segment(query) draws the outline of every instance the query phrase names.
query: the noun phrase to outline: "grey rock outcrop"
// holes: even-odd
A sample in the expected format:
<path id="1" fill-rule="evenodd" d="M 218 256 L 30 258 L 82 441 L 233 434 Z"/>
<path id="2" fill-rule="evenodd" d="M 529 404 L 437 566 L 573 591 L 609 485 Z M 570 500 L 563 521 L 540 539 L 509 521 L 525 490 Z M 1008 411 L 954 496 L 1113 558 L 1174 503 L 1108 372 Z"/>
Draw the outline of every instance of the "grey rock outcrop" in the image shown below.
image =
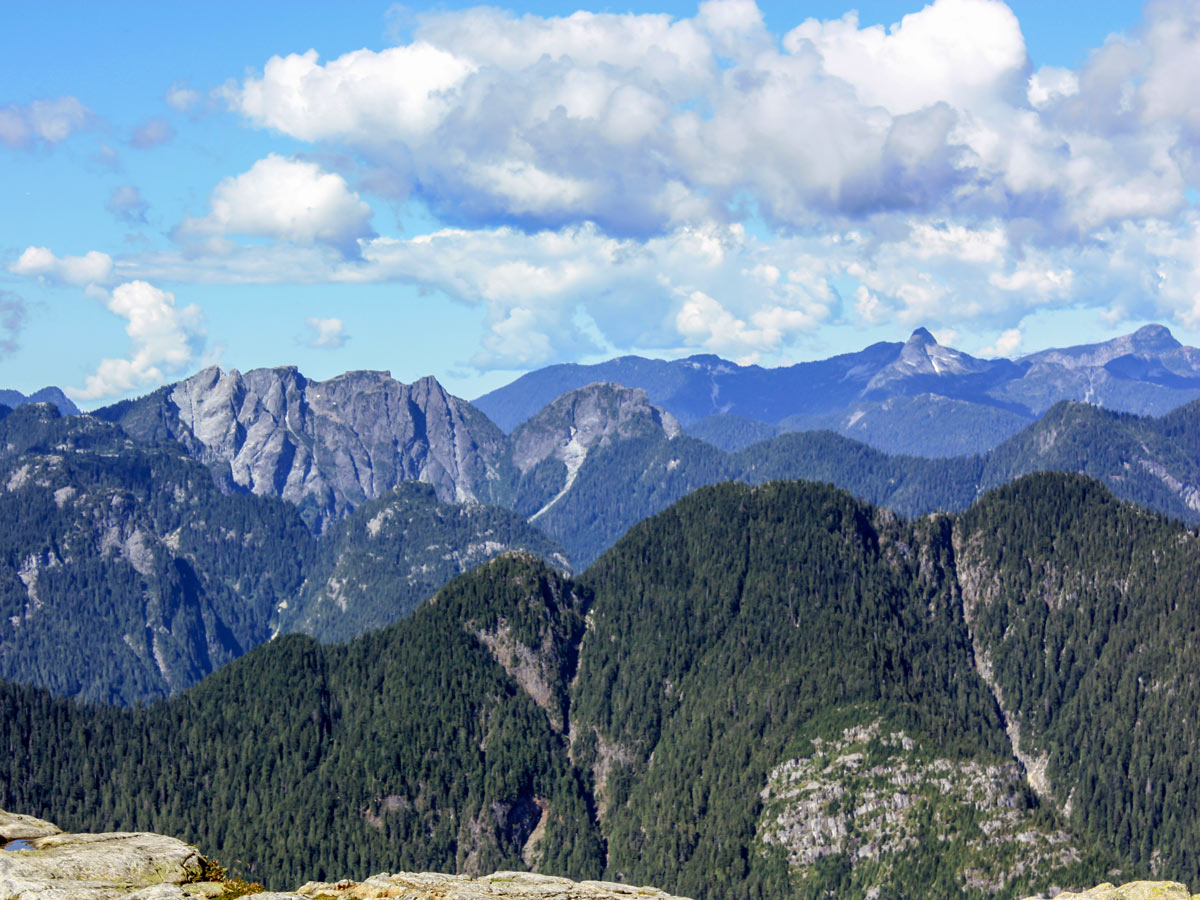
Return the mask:
<path id="1" fill-rule="evenodd" d="M 1059 893 L 1054 900 L 1196 900 L 1200 895 L 1192 895 L 1185 884 L 1173 882 L 1139 881 L 1116 886 L 1110 883 L 1104 883 L 1085 891 L 1077 893 Z M 1026 898 L 1026 900 L 1037 900 L 1037 898 Z"/>
<path id="2" fill-rule="evenodd" d="M 443 502 L 485 502 L 491 499 L 505 450 L 504 434 L 470 404 L 447 393 L 432 376 L 404 385 L 385 372 L 351 371 L 326 381 L 309 381 L 294 367 L 225 372 L 212 367 L 140 400 L 99 411 L 141 440 L 168 437 L 179 440 L 194 456 L 217 468 L 227 465 L 232 482 L 259 495 L 277 496 L 301 506 L 319 527 L 332 518 L 339 518 L 363 500 L 377 498 L 403 480 L 431 483 Z"/>
<path id="3" fill-rule="evenodd" d="M 0 391 L 0 405 L 4 405 L 14 409 L 23 405 L 41 403 L 48 403 L 54 405 L 62 416 L 80 414 L 79 408 L 58 387 L 48 386 L 37 391 L 27 396 L 18 391 L 6 389 Z"/>
<path id="4" fill-rule="evenodd" d="M 65 834 L 46 821 L 0 812 L 0 835 L 10 841 L 14 835 L 29 835 L 27 849 L 0 852 L 0 900 L 196 900 L 217 894 L 198 882 L 206 863 L 196 848 L 173 838 L 147 833 Z"/>
<path id="5" fill-rule="evenodd" d="M 0 853 L 0 900 L 200 900 L 225 896 L 228 883 L 200 880 L 213 870 L 195 847 L 170 837 L 148 833 L 65 834 L 49 822 L 0 810 L 0 844 L 16 833 L 30 837 L 31 849 Z M 610 900 L 685 900 L 653 888 L 594 881 L 576 882 L 565 878 L 522 872 L 500 872 L 480 877 L 427 873 L 377 874 L 363 881 L 309 882 L 291 892 L 263 892 L 252 894 L 261 900 L 369 900 L 373 898 L 406 898 L 410 900 Z"/>
<path id="6" fill-rule="evenodd" d="M 61 833 L 61 829 L 53 823 L 27 815 L 11 813 L 0 810 L 0 848 L 12 841 L 28 841 Z"/>
<path id="7" fill-rule="evenodd" d="M 565 466 L 565 478 L 558 493 L 530 518 L 534 521 L 570 489 L 580 468 L 592 450 L 612 442 L 647 435 L 664 435 L 669 439 L 681 434 L 681 426 L 674 416 L 650 402 L 644 390 L 611 383 L 596 383 L 563 394 L 531 419 L 516 428 L 510 437 L 511 461 L 518 471 L 524 475 L 548 459 L 558 460 Z"/>
<path id="8" fill-rule="evenodd" d="M 493 898 L 511 900 L 684 900 L 654 888 L 606 882 L 590 881 L 575 882 L 565 878 L 522 872 L 497 872 L 480 878 L 432 873 L 405 873 L 376 875 L 360 883 L 345 881 L 331 883 L 311 882 L 299 888 L 296 893 L 303 898 L 328 898 L 332 900 L 371 900 L 375 898 L 405 898 L 409 900 L 487 900 Z"/>

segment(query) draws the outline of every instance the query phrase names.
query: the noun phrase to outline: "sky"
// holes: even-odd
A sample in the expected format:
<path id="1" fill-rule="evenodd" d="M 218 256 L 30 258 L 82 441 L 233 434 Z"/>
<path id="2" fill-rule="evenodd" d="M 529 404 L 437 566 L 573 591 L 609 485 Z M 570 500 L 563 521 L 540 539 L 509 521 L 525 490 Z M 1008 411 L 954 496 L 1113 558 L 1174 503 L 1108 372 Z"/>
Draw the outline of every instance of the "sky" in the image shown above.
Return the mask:
<path id="1" fill-rule="evenodd" d="M 310 2 L 72 3 L 0 4 L 0 388 L 62 387 L 84 409 L 139 395 L 215 363 L 228 370 L 292 364 L 318 380 L 352 369 L 385 369 L 404 382 L 430 374 L 469 399 L 539 366 L 636 354 L 674 358 L 703 352 L 766 366 L 823 358 L 927 327 L 943 342 L 979 356 L 1009 356 L 1122 335 L 1152 321 L 1166 324 L 1184 344 L 1200 345 L 1200 2 L 965 1 L 760 3 L 736 0 L 580 6 L 546 0 L 514 6 Z"/>

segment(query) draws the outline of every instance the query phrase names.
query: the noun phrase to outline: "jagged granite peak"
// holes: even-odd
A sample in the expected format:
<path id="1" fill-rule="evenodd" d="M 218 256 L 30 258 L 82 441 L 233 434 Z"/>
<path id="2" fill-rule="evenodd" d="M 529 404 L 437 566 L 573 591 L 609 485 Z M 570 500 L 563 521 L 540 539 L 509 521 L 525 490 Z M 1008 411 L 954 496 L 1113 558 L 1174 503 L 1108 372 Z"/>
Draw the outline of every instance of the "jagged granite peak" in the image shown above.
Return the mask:
<path id="1" fill-rule="evenodd" d="M 905 343 L 879 342 L 856 352 L 774 368 L 741 366 L 707 354 L 672 360 L 623 357 L 591 365 L 555 365 L 531 372 L 475 400 L 480 409 L 507 432 L 529 419 L 560 393 L 597 381 L 610 381 L 645 389 L 651 401 L 672 413 L 687 428 L 716 415 L 732 415 L 782 431 L 833 430 L 891 453 L 939 456 L 986 451 L 1026 426 L 1059 400 L 1077 400 L 1118 411 L 1157 416 L 1200 396 L 1200 349 L 1181 346 L 1164 326 L 1150 325 L 1106 343 L 1046 350 L 1017 359 L 980 359 L 938 343 L 929 329 L 917 328 Z"/>
<path id="2" fill-rule="evenodd" d="M 531 419 L 516 428 L 509 438 L 510 460 L 523 477 L 547 461 L 557 461 L 561 465 L 554 487 L 558 492 L 546 498 L 529 520 L 534 522 L 558 502 L 571 488 L 580 469 L 591 452 L 614 441 L 650 435 L 673 439 L 683 431 L 674 416 L 650 402 L 645 391 L 612 383 L 595 383 L 563 394 Z"/>
<path id="3" fill-rule="evenodd" d="M 141 438 L 168 436 L 181 441 L 193 455 L 211 464 L 228 464 L 233 483 L 258 495 L 278 496 L 300 506 L 317 527 L 407 480 L 432 484 L 443 502 L 469 502 L 489 500 L 505 448 L 505 437 L 488 419 L 463 400 L 451 395 L 431 376 L 407 385 L 380 371 L 352 371 L 325 381 L 310 381 L 294 367 L 221 372 L 215 365 L 148 397 L 101 412 Z M 155 412 L 144 409 L 146 405 L 161 407 Z"/>
<path id="4" fill-rule="evenodd" d="M 565 393 L 513 432 L 511 440 L 513 462 L 521 472 L 526 472 L 549 456 L 566 463 L 569 473 L 576 471 L 592 448 L 615 439 L 625 439 L 646 434 L 662 434 L 669 438 L 677 436 L 682 429 L 675 417 L 658 406 L 651 404 L 644 390 L 609 382 L 593 384 Z"/>
<path id="5" fill-rule="evenodd" d="M 916 329 L 901 349 L 897 359 L 876 373 L 867 384 L 866 391 L 877 391 L 898 380 L 915 376 L 959 376 L 981 372 L 993 367 L 989 361 L 977 359 L 963 352 L 939 344 L 931 332 L 922 327 Z"/>

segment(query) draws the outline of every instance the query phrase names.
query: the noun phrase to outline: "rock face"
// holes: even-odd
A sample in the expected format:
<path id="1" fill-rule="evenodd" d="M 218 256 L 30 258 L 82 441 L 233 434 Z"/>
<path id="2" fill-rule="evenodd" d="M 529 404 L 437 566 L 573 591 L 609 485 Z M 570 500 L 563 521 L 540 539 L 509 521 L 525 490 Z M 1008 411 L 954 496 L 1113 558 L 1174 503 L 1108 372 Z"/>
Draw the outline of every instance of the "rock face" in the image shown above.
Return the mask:
<path id="1" fill-rule="evenodd" d="M 946 855 L 957 861 L 955 876 L 964 889 L 996 893 L 1009 889 L 1022 874 L 1034 869 L 1058 884 L 1070 881 L 1069 865 L 1081 859 L 1074 837 L 1055 824 L 1052 815 L 1031 809 L 1023 797 L 1022 771 L 1016 763 L 981 764 L 940 758 L 920 746 L 902 731 L 885 728 L 879 719 L 846 729 L 834 740 L 813 739 L 811 754 L 782 762 L 769 773 L 758 830 L 762 843 L 783 849 L 798 884 L 811 881 L 816 863 L 827 856 L 847 859 L 849 871 L 843 884 L 851 894 L 870 896 L 886 891 L 896 865 L 921 844 L 922 831 L 933 825 Z"/>
<path id="2" fill-rule="evenodd" d="M 20 834 L 28 835 L 28 849 L 0 852 L 0 900 L 113 900 L 120 897 L 141 900 L 188 900 L 219 895 L 215 890 L 197 883 L 205 871 L 205 861 L 195 848 L 173 838 L 147 833 L 64 834 L 47 821 L 0 812 L 0 835 L 7 841 Z"/>
<path id="3" fill-rule="evenodd" d="M 1061 893 L 1056 896 L 1055 900 L 1196 900 L 1200 895 L 1193 895 L 1184 884 L 1173 882 L 1136 881 L 1118 887 L 1106 882 L 1081 893 Z M 1037 898 L 1026 898 L 1026 900 L 1037 900 Z"/>
<path id="4" fill-rule="evenodd" d="M 318 527 L 407 480 L 432 484 L 443 502 L 489 501 L 506 447 L 502 432 L 467 402 L 451 396 L 431 376 L 405 385 L 384 372 L 353 371 L 323 382 L 309 381 L 293 367 L 253 370 L 244 374 L 212 367 L 139 400 L 98 411 L 100 416 L 116 421 L 138 439 L 174 438 L 184 444 L 192 455 L 219 468 L 227 463 L 233 483 L 259 495 L 276 496 L 297 504 Z"/>
<path id="5" fill-rule="evenodd" d="M 30 848 L 0 853 L 0 900 L 197 900 L 242 895 L 229 890 L 233 883 L 204 880 L 216 870 L 194 847 L 173 838 L 147 833 L 65 834 L 49 822 L 0 810 L 0 846 L 18 836 L 29 839 Z M 524 872 L 499 872 L 478 878 L 434 873 L 379 874 L 362 881 L 308 882 L 293 892 L 263 892 L 252 895 L 265 900 L 370 900 L 374 898 L 405 898 L 409 900 L 610 900 L 685 900 L 653 888 L 594 881 L 578 881 Z"/>
<path id="6" fill-rule="evenodd" d="M 569 490 L 590 451 L 615 441 L 650 435 L 675 438 L 682 430 L 675 417 L 649 402 L 645 391 L 610 383 L 596 383 L 564 394 L 512 433 L 510 441 L 512 463 L 524 477 L 549 460 L 561 463 L 557 476 L 542 486 L 558 489 L 530 518 L 535 521 Z"/>
<path id="7" fill-rule="evenodd" d="M 41 819 L 26 815 L 11 813 L 0 810 L 0 848 L 12 841 L 27 841 L 39 838 L 60 834 L 61 830 L 56 825 Z"/>
<path id="8" fill-rule="evenodd" d="M 563 878 L 523 872 L 499 872 L 478 878 L 432 873 L 405 873 L 377 875 L 359 883 L 345 881 L 333 883 L 310 882 L 297 890 L 297 895 L 314 900 L 325 897 L 329 900 L 369 900 L 373 898 L 404 898 L 408 900 L 487 900 L 491 898 L 505 898 L 509 900 L 684 900 L 651 887 L 639 887 L 623 884 L 593 881 L 576 882 Z"/>
<path id="9" fill-rule="evenodd" d="M 0 853 L 0 900 L 198 900 L 242 895 L 229 890 L 234 883 L 204 880 L 217 870 L 195 847 L 173 838 L 150 833 L 65 834 L 50 822 L 0 810 L 0 845 L 19 836 L 28 839 L 32 848 Z M 596 881 L 580 881 L 526 872 L 502 871 L 479 877 L 433 873 L 380 873 L 362 881 L 308 882 L 291 892 L 262 892 L 251 895 L 266 900 L 375 900 L 382 897 L 409 900 L 642 900 L 687 900 L 651 887 Z M 1181 883 L 1138 881 L 1116 886 L 1106 882 L 1082 893 L 1059 893 L 1055 900 L 1200 900 Z"/>

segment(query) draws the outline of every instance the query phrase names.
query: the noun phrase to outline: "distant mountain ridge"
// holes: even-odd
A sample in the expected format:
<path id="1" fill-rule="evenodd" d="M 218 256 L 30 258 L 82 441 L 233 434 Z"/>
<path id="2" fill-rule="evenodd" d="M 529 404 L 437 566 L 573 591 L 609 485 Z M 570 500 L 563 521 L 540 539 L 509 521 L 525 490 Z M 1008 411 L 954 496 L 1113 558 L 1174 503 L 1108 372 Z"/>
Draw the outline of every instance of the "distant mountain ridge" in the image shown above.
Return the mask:
<path id="1" fill-rule="evenodd" d="M 1134 333 L 1102 343 L 1041 351 L 1016 359 L 979 359 L 940 344 L 925 328 L 918 328 L 905 343 L 877 343 L 857 352 L 776 369 L 738 365 L 708 354 L 671 361 L 624 357 L 593 365 L 556 365 L 532 372 L 475 400 L 473 404 L 508 432 L 562 393 L 599 379 L 645 389 L 651 402 L 663 407 L 688 428 L 723 441 L 723 449 L 739 449 L 763 434 L 762 426 L 773 426 L 778 432 L 829 429 L 889 452 L 931 456 L 955 456 L 985 451 L 1025 427 L 1060 400 L 1074 400 L 1141 415 L 1159 415 L 1200 396 L 1200 350 L 1181 345 L 1163 325 L 1147 325 Z M 718 420 L 724 415 L 741 417 L 727 425 Z"/>
<path id="2" fill-rule="evenodd" d="M 0 405 L 15 409 L 26 404 L 41 403 L 52 403 L 62 415 L 75 415 L 80 413 L 79 408 L 57 387 L 49 386 L 39 390 L 32 394 L 27 396 L 18 391 L 7 389 L 0 390 Z"/>
<path id="3" fill-rule="evenodd" d="M 643 390 L 616 385 L 592 384 L 549 406 L 540 417 L 508 436 L 469 403 L 450 394 L 431 376 L 406 385 L 385 372 L 353 371 L 322 382 L 308 380 L 294 367 L 223 372 L 214 366 L 144 397 L 94 411 L 95 417 L 118 425 L 141 442 L 177 441 L 193 457 L 210 465 L 225 484 L 262 496 L 278 496 L 296 505 L 313 528 L 320 530 L 400 484 L 415 481 L 432 485 L 443 503 L 481 503 L 515 507 L 533 514 L 562 491 L 592 449 L 650 430 L 675 435 L 682 431 L 673 417 L 650 405 Z"/>
<path id="4" fill-rule="evenodd" d="M 872 414 L 855 412 L 839 440 L 808 430 L 760 441 L 779 427 L 729 413 L 694 420 L 691 427 L 718 447 L 686 435 L 678 417 L 652 401 L 647 391 L 610 382 L 592 383 L 560 395 L 506 435 L 473 405 L 446 392 L 432 377 L 406 385 L 381 372 L 349 372 L 325 382 L 309 381 L 293 367 L 222 373 L 214 367 L 143 398 L 96 411 L 142 440 L 177 440 L 232 488 L 290 500 L 318 532 L 406 481 L 430 483 L 442 502 L 480 502 L 513 510 L 563 546 L 573 566 L 586 566 L 634 524 L 701 486 L 729 479 L 758 483 L 770 478 L 826 480 L 909 515 L 967 507 L 984 491 L 1032 470 L 1087 471 L 1120 495 L 1190 521 L 1198 517 L 1200 468 L 1182 447 L 1190 440 L 1186 427 L 1161 435 L 1151 420 L 1128 422 L 1123 415 L 1082 405 L 1047 411 L 1045 421 L 948 395 L 895 396 L 876 404 Z M 732 385 L 764 409 L 773 378 L 799 379 L 817 365 L 845 391 L 883 391 L 944 380 L 946 391 L 1014 390 L 1014 361 L 980 361 L 940 344 L 920 328 L 905 345 L 876 345 L 858 354 L 783 370 L 729 369 L 714 357 L 676 362 L 632 360 L 633 369 L 674 386 L 678 398 L 695 397 L 696 378 L 712 380 L 715 371 L 745 376 Z M 955 423 L 976 434 L 980 416 L 991 426 L 1007 415 L 1023 429 L 980 456 L 964 454 L 942 459 L 890 455 L 844 439 L 867 418 L 879 424 L 890 416 L 909 430 L 951 443 Z M 1141 354 L 1159 353 L 1173 369 L 1186 372 L 1198 356 L 1160 328 L 1149 328 L 1105 344 L 1056 351 L 1066 362 L 1036 357 L 1028 366 L 1086 374 L 1095 383 L 1093 364 L 1130 366 Z M 1172 415 L 1188 423 L 1200 415 L 1188 405 Z M 721 449 L 748 443 L 758 441 L 733 454 Z M 703 393 L 711 408 L 713 383 Z M 595 367 L 571 367 L 592 375 Z"/>

